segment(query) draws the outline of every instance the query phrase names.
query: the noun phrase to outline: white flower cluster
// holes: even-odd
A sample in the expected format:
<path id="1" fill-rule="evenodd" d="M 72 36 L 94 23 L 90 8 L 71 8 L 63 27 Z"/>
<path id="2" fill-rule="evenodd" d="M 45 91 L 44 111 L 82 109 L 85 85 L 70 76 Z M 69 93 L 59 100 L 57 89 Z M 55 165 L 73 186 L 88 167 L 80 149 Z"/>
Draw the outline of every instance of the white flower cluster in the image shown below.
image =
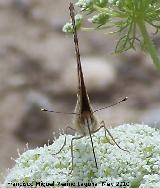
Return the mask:
<path id="1" fill-rule="evenodd" d="M 98 165 L 98 169 L 96 168 L 93 156 L 90 138 L 86 137 L 78 140 L 74 140 L 73 145 L 73 162 L 74 164 L 72 173 L 70 175 L 72 157 L 71 156 L 71 140 L 73 136 L 69 135 L 66 135 L 67 143 L 59 154 L 53 155 L 60 149 L 64 142 L 65 137 L 62 135 L 51 145 L 38 148 L 33 150 L 29 150 L 24 153 L 16 160 L 16 164 L 10 171 L 3 184 L 3 188 L 18 188 L 21 182 L 21 188 L 31 187 L 31 182 L 33 188 L 36 183 L 50 183 L 48 187 L 80 187 L 81 184 L 84 187 L 94 187 L 98 188 L 107 187 L 125 187 L 156 188 L 160 188 L 160 131 L 145 125 L 134 124 L 136 125 L 125 124 L 109 130 L 121 148 L 128 150 L 129 152 L 121 150 L 115 145 L 110 144 L 111 138 L 105 137 L 103 128 L 92 136 L 94 144 L 96 157 Z"/>
<path id="2" fill-rule="evenodd" d="M 81 11 L 91 11 L 91 13 L 94 9 L 94 5 L 102 7 L 105 7 L 107 5 L 108 1 L 109 0 L 77 0 L 79 1 L 75 4 L 79 7 L 80 7 Z"/>
<path id="3" fill-rule="evenodd" d="M 81 10 L 84 10 L 93 4 L 93 0 L 79 0 L 76 4 L 77 6 L 81 7 Z"/>
<path id="4" fill-rule="evenodd" d="M 109 15 L 106 13 L 102 13 L 95 15 L 91 18 L 88 19 L 88 21 L 94 24 L 97 24 L 99 26 L 106 24 L 109 19 Z"/>
<path id="5" fill-rule="evenodd" d="M 73 32 L 73 26 L 71 22 L 68 22 L 63 26 L 62 31 L 68 33 L 66 32 L 71 33 Z M 82 15 L 81 14 L 77 14 L 76 16 L 75 14 L 75 20 L 76 28 L 79 29 L 81 25 L 82 19 Z"/>

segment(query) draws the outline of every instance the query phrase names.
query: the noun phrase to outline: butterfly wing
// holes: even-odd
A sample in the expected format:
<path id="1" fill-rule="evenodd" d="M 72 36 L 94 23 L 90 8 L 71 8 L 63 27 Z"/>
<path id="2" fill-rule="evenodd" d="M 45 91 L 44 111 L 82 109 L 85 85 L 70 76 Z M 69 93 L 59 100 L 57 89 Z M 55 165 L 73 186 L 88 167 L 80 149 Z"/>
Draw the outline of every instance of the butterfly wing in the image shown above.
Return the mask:
<path id="1" fill-rule="evenodd" d="M 97 121 L 95 117 L 92 112 L 93 112 L 92 108 L 91 107 L 89 98 L 85 85 L 83 73 L 81 63 L 80 53 L 76 27 L 75 21 L 74 8 L 72 2 L 70 5 L 70 15 L 72 20 L 73 30 L 73 35 L 74 39 L 75 47 L 77 61 L 77 65 L 78 83 L 78 91 L 77 98 L 76 113 L 80 115 L 77 115 L 75 118 L 74 124 L 75 122 L 76 126 L 81 133 L 81 134 L 85 135 L 88 134 L 88 131 L 91 131 L 91 133 L 95 130 L 97 125 Z M 88 130 L 89 129 L 91 130 Z"/>

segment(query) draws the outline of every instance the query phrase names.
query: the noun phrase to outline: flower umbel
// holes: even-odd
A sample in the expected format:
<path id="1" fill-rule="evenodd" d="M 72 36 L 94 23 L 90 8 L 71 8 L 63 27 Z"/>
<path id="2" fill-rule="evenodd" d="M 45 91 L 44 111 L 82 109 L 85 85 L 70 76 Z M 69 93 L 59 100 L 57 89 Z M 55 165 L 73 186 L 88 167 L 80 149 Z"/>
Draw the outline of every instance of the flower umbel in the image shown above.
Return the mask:
<path id="1" fill-rule="evenodd" d="M 16 165 L 10 171 L 3 185 L 4 188 L 13 188 L 13 183 L 24 183 L 24 185 L 31 183 L 35 186 L 35 182 L 54 183 L 55 188 L 60 181 L 61 187 L 70 187 L 62 183 L 72 182 L 76 184 L 79 182 L 83 183 L 92 182 L 96 184 L 98 188 L 102 187 L 102 182 L 111 182 L 115 188 L 117 182 L 125 182 L 132 186 L 138 185 L 139 188 L 152 187 L 157 188 L 160 183 L 160 131 L 149 127 L 146 125 L 122 125 L 110 130 L 114 137 L 121 147 L 125 148 L 130 151 L 127 152 L 120 150 L 115 146 L 110 144 L 104 136 L 104 130 L 102 129 L 93 135 L 93 139 L 98 163 L 98 170 L 96 169 L 94 161 L 89 137 L 85 137 L 74 142 L 74 166 L 73 173 L 69 174 L 71 166 L 70 143 L 72 136 L 67 134 L 67 144 L 59 154 L 53 155 L 61 147 L 64 140 L 64 135 L 61 135 L 52 145 L 46 146 L 32 150 L 29 150 L 21 155 L 16 161 Z M 27 187 L 22 184 L 22 188 Z M 53 187 L 52 185 L 47 187 Z"/>
<path id="2" fill-rule="evenodd" d="M 97 27 L 99 27 L 105 24 L 106 24 L 109 19 L 109 15 L 105 13 L 99 13 L 98 15 L 94 15 L 91 19 L 88 20 L 92 22 L 92 23 L 97 25 Z"/>

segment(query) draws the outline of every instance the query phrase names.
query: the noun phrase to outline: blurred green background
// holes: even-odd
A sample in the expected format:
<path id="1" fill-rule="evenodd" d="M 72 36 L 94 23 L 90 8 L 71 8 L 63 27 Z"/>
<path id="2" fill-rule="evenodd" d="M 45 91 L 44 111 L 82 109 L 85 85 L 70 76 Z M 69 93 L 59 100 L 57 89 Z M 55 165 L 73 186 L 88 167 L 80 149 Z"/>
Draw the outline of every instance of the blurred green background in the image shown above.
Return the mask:
<path id="1" fill-rule="evenodd" d="M 68 125 L 72 126 L 72 115 L 62 115 L 41 112 L 40 108 L 47 108 L 59 111 L 73 112 L 76 102 L 77 81 L 76 62 L 72 36 L 62 33 L 62 27 L 69 18 L 69 13 L 68 9 L 69 1 L 43 0 L 0 0 L 0 181 L 7 172 L 6 168 L 10 168 L 15 164 L 11 157 L 18 158 L 17 147 L 21 153 L 24 151 L 28 142 L 29 148 L 34 148 L 48 143 L 49 139 L 51 144 L 54 136 L 54 133 L 57 137 L 60 130 Z M 106 31 L 80 32 L 79 36 L 83 70 L 87 88 L 94 109 L 108 105 L 128 95 L 129 99 L 125 104 L 116 105 L 116 107 L 97 112 L 100 121 L 103 119 L 108 127 L 118 126 L 123 123 L 135 123 L 133 122 L 146 123 L 155 127 L 160 127 L 160 74 L 157 72 L 148 55 L 138 51 L 129 51 L 120 55 L 112 54 L 117 39 L 113 36 L 108 34 L 104 34 Z M 160 46 L 160 38 L 158 34 L 152 36 L 158 51 Z"/>

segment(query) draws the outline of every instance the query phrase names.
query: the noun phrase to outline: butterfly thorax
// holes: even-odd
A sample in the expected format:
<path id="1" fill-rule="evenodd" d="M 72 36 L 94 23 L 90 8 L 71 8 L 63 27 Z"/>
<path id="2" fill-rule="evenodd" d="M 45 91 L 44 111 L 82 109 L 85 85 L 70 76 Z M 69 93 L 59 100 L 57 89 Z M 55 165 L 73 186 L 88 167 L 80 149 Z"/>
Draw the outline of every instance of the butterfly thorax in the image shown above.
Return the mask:
<path id="1" fill-rule="evenodd" d="M 75 127 L 80 134 L 85 135 L 89 135 L 89 128 L 92 134 L 95 130 L 96 130 L 98 122 L 96 118 L 92 112 L 92 108 L 91 108 L 88 96 L 87 95 L 87 100 L 88 106 L 83 106 L 81 99 L 80 101 L 80 96 L 78 95 L 76 108 L 75 109 L 75 113 L 76 111 L 77 115 L 75 115 L 74 122 Z"/>

